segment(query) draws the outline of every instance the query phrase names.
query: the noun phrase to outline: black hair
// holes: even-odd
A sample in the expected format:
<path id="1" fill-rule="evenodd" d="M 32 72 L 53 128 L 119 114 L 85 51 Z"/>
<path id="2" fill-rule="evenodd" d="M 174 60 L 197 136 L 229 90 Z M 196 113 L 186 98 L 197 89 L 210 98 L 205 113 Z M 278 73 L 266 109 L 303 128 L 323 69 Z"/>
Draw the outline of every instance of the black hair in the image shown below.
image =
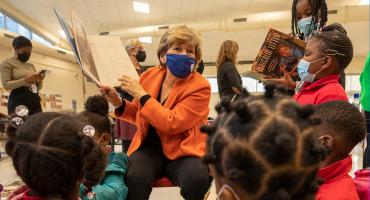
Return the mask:
<path id="1" fill-rule="evenodd" d="M 78 118 L 83 120 L 94 127 L 99 135 L 103 133 L 104 132 L 110 134 L 111 132 L 111 122 L 109 118 L 108 117 L 109 110 L 109 106 L 108 102 L 104 96 L 102 95 L 96 95 L 88 98 L 85 103 L 85 110 L 78 114 L 77 117 Z"/>
<path id="2" fill-rule="evenodd" d="M 328 15 L 327 10 L 327 5 L 325 0 L 307 0 L 309 3 L 312 9 L 312 20 L 310 29 L 312 30 L 317 27 L 315 27 L 315 22 L 316 24 L 320 18 L 320 21 L 319 28 L 323 28 L 326 23 L 328 19 L 327 18 Z M 298 28 L 297 23 L 298 22 L 296 18 L 296 7 L 298 2 L 303 0 L 293 0 L 292 7 L 291 26 L 292 32 L 294 36 L 298 36 L 300 39 L 304 39 L 302 34 Z"/>
<path id="3" fill-rule="evenodd" d="M 352 148 L 358 144 L 359 142 L 363 140 L 366 134 L 366 126 L 365 119 L 361 112 L 353 105 L 347 102 L 341 101 L 332 101 L 317 105 L 315 112 L 315 116 L 319 117 L 322 122 L 321 127 L 333 134 L 343 135 L 344 137 L 349 143 Z"/>
<path id="4" fill-rule="evenodd" d="M 54 198 L 63 199 L 69 199 L 78 184 L 79 180 L 85 180 L 84 185 L 90 190 L 92 186 L 98 183 L 103 175 L 106 163 L 106 156 L 100 146 L 96 144 L 92 138 L 83 134 L 82 131 L 85 124 L 71 116 L 59 113 L 49 112 L 35 114 L 31 116 L 19 127 L 14 135 L 10 137 L 6 144 L 6 152 L 12 159 L 14 167 L 24 183 L 38 196 L 48 199 Z"/>
<path id="5" fill-rule="evenodd" d="M 347 35 L 345 29 L 339 24 L 331 24 L 320 33 L 313 36 L 311 39 L 312 40 L 316 39 L 320 41 L 320 49 L 319 47 L 320 52 L 324 54 L 333 55 L 333 57 L 337 62 L 340 71 L 342 71 L 349 65 L 352 60 L 353 56 L 353 47 L 352 43 L 350 39 Z"/>
<path id="6" fill-rule="evenodd" d="M 32 45 L 31 41 L 27 38 L 23 36 L 19 36 L 15 38 L 14 39 L 12 43 L 13 48 L 15 49 L 23 47 L 32 47 Z"/>
<path id="7" fill-rule="evenodd" d="M 203 60 L 200 60 L 200 61 L 196 69 L 197 72 L 201 74 L 203 74 L 204 68 L 204 64 Z"/>
<path id="8" fill-rule="evenodd" d="M 257 200 L 290 199 L 313 199 L 319 186 L 319 181 L 316 177 L 316 173 L 319 167 L 319 162 L 323 160 L 326 152 L 322 149 L 314 135 L 314 126 L 319 124 L 319 120 L 311 116 L 314 111 L 313 106 L 300 106 L 286 95 L 288 89 L 282 90 L 273 85 L 268 84 L 264 95 L 253 96 L 245 92 L 243 98 L 235 102 L 222 101 L 216 108 L 219 114 L 213 124 L 200 128 L 209 135 L 207 143 L 207 151 L 204 161 L 215 166 L 217 174 L 237 185 L 250 197 Z"/>

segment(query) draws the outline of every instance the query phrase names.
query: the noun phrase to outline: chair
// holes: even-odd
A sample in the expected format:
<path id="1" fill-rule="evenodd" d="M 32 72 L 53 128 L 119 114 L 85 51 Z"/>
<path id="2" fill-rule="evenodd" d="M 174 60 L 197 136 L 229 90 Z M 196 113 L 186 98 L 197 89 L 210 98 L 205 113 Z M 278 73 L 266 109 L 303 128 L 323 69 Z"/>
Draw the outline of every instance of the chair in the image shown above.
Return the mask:
<path id="1" fill-rule="evenodd" d="M 161 178 L 160 178 L 154 181 L 153 186 L 154 187 L 178 187 L 172 183 L 167 177 L 163 177 Z"/>

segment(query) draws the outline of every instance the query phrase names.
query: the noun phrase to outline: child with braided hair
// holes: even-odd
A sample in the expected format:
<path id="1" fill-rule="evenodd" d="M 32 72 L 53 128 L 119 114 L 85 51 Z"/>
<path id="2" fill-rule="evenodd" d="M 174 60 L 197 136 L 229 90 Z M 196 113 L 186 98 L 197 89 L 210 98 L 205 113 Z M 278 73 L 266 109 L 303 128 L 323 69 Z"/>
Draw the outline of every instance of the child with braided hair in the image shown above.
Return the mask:
<path id="1" fill-rule="evenodd" d="M 295 102 L 288 96 L 279 91 L 286 91 L 267 84 L 265 94 L 260 96 L 251 96 L 246 91 L 242 92 L 244 98 L 232 103 L 223 100 L 216 108 L 219 114 L 213 124 L 200 128 L 209 135 L 207 143 L 207 151 L 204 161 L 208 164 L 215 179 L 217 199 L 228 200 L 288 200 L 292 199 L 307 200 L 314 199 L 319 186 L 319 181 L 316 177 L 320 162 L 324 157 L 326 152 L 319 144 L 314 132 L 314 126 L 320 122 L 312 116 L 314 110 L 311 105 L 301 106 Z"/>
<path id="2" fill-rule="evenodd" d="M 325 0 L 293 0 L 292 4 L 291 17 L 291 26 L 292 34 L 302 40 L 308 41 L 310 37 L 317 33 L 321 32 L 326 23 L 328 19 L 327 9 L 327 5 Z"/>
<path id="3" fill-rule="evenodd" d="M 334 26 L 330 26 L 330 31 L 324 32 L 313 36 L 307 44 L 303 58 L 299 62 L 297 67 L 299 76 L 301 80 L 301 82 L 296 90 L 296 94 L 293 98 L 299 103 L 304 105 L 307 104 L 312 104 L 316 105 L 330 101 L 339 100 L 348 102 L 347 96 L 344 89 L 338 81 L 339 75 L 350 63 L 353 57 L 353 48 L 351 40 L 347 36 L 345 30 L 339 24 Z"/>
<path id="4" fill-rule="evenodd" d="M 36 114 L 29 117 L 17 130 L 14 135 L 11 134 L 6 144 L 6 152 L 12 159 L 15 170 L 29 189 L 21 194 L 23 200 L 54 200 L 58 199 L 69 200 L 78 200 L 78 193 L 80 184 L 83 183 L 90 191 L 93 186 L 99 182 L 103 174 L 106 163 L 106 156 L 99 145 L 90 137 L 84 134 L 85 126 L 87 125 L 69 115 L 58 113 L 46 112 Z"/>
<path id="5" fill-rule="evenodd" d="M 326 0 L 292 0 L 291 19 L 291 27 L 292 35 L 306 42 L 308 42 L 313 36 L 322 32 L 332 31 L 340 27 L 343 31 L 343 27 L 337 23 L 326 25 L 328 18 L 328 12 Z M 288 72 L 289 68 L 281 67 L 280 69 L 283 71 L 284 75 L 281 79 L 274 79 L 270 80 L 270 81 L 282 84 L 288 86 L 292 89 L 296 88 L 296 84 L 293 80 L 293 77 L 296 77 L 296 68 L 292 68 L 294 69 Z M 345 75 L 344 70 L 340 75 L 339 82 L 344 89 L 345 87 Z"/>
<path id="6" fill-rule="evenodd" d="M 103 147 L 108 154 L 108 163 L 105 169 L 105 175 L 101 182 L 97 185 L 92 188 L 93 197 L 86 195 L 85 187 L 81 184 L 80 191 L 80 195 L 81 199 L 86 200 L 90 199 L 101 200 L 125 200 L 128 192 L 127 186 L 125 185 L 124 180 L 127 170 L 128 162 L 127 155 L 122 153 L 116 153 L 111 151 L 111 149 L 105 147 L 109 144 L 111 133 L 111 123 L 108 117 L 109 105 L 107 101 L 104 96 L 100 95 L 96 95 L 88 98 L 85 104 L 85 110 L 78 114 L 77 118 L 87 123 L 92 125 L 93 130 L 90 136 L 100 145 Z"/>

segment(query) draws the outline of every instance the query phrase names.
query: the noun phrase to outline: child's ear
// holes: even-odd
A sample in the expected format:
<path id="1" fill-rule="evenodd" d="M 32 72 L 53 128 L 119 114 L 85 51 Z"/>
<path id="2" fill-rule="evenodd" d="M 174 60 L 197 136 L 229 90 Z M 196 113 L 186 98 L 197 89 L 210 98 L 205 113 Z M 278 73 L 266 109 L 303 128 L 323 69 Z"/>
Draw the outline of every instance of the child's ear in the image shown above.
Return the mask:
<path id="1" fill-rule="evenodd" d="M 324 60 L 325 61 L 321 68 L 324 69 L 325 69 L 330 67 L 332 62 L 333 62 L 333 60 L 331 56 L 327 56 Z"/>
<path id="2" fill-rule="evenodd" d="M 323 135 L 318 138 L 318 139 L 320 143 L 320 145 L 326 149 L 330 150 L 333 149 L 334 145 L 334 138 L 330 135 Z"/>
<path id="3" fill-rule="evenodd" d="M 100 142 L 102 145 L 108 145 L 110 141 L 110 134 L 106 133 L 103 133 L 101 137 Z"/>

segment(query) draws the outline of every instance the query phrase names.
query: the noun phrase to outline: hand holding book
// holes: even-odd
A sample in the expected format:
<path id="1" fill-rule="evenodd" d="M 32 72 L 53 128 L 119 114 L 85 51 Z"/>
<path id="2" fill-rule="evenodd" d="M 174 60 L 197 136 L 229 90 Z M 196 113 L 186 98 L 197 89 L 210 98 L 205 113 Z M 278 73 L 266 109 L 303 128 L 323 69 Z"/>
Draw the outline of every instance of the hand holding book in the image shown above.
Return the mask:
<path id="1" fill-rule="evenodd" d="M 127 76 L 122 76 L 122 77 L 118 79 L 121 83 L 122 89 L 123 89 L 128 93 L 134 97 L 135 99 L 140 100 L 142 96 L 146 95 L 147 93 L 143 88 L 138 81 Z"/>
<path id="2" fill-rule="evenodd" d="M 276 78 L 265 77 L 261 80 L 264 82 L 271 83 L 281 84 L 287 86 L 291 89 L 294 89 L 296 86 L 296 84 L 292 77 L 293 77 L 294 74 L 296 70 L 296 66 L 293 70 L 289 71 L 288 72 L 285 66 L 283 66 L 279 69 L 283 72 L 283 76 L 280 78 L 276 79 Z"/>

